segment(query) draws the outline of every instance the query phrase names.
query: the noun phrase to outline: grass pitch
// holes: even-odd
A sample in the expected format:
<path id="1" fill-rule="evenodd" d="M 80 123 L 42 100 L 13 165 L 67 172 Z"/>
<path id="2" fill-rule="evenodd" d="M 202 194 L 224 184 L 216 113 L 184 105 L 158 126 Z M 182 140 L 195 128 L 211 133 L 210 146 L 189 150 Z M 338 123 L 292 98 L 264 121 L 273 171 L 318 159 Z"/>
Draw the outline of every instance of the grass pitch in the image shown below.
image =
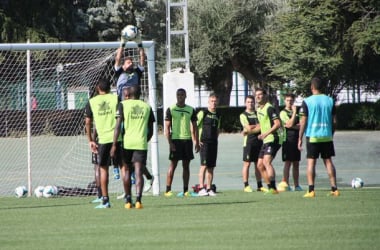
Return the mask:
<path id="1" fill-rule="evenodd" d="M 198 197 L 174 198 L 143 196 L 144 209 L 140 210 L 133 209 L 129 210 L 124 209 L 122 200 L 117 200 L 111 195 L 112 209 L 94 209 L 95 205 L 89 203 L 93 197 L 79 198 L 56 198 L 48 199 L 31 197 L 19 199 L 10 197 L 1 199 L 0 208 L 0 218 L 2 230 L 0 232 L 0 249 L 154 249 L 329 249 L 378 249 L 380 244 L 380 200 L 379 189 L 366 189 L 354 190 L 346 188 L 341 190 L 341 197 L 327 197 L 328 190 L 316 190 L 317 197 L 313 199 L 302 198 L 304 192 L 284 192 L 277 195 L 265 195 L 261 193 L 244 193 L 240 191 L 223 191 L 215 197 Z"/>

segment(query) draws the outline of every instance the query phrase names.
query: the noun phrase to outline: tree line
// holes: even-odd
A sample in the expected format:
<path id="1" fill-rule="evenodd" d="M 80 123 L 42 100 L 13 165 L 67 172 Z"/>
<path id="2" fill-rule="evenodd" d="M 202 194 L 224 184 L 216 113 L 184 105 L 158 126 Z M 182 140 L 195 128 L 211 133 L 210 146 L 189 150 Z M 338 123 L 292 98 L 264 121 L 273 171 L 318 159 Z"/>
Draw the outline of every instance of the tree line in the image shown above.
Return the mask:
<path id="1" fill-rule="evenodd" d="M 308 95 L 307 85 L 312 77 L 318 75 L 328 83 L 327 93 L 333 97 L 343 88 L 362 88 L 375 92 L 379 90 L 380 74 L 380 2 L 376 0 L 244 0 L 237 1 L 224 0 L 188 0 L 188 20 L 190 47 L 190 63 L 196 84 L 203 84 L 218 94 L 222 104 L 228 105 L 232 86 L 232 71 L 239 71 L 248 81 L 249 85 L 265 87 L 270 91 L 280 89 Z M 143 31 L 143 39 L 156 41 L 156 66 L 159 73 L 158 82 L 160 83 L 165 70 L 166 14 L 166 0 L 69 0 L 65 1 L 45 0 L 0 0 L 0 43 L 33 42 L 43 42 L 114 41 L 119 40 L 121 29 L 127 24 L 140 24 Z M 179 30 L 183 27 L 181 11 L 172 13 L 171 17 Z M 180 42 L 173 42 L 174 53 L 182 50 Z"/>

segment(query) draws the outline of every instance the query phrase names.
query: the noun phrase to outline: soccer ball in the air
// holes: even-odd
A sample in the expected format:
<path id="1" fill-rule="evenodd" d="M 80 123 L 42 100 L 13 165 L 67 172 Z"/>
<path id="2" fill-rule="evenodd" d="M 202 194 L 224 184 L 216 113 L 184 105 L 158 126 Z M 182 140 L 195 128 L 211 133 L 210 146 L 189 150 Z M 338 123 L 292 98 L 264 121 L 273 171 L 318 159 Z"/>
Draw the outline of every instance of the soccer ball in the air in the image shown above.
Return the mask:
<path id="1" fill-rule="evenodd" d="M 44 186 L 38 186 L 36 189 L 35 187 L 34 194 L 37 198 L 39 198 L 43 197 Z"/>
<path id="2" fill-rule="evenodd" d="M 356 176 L 353 180 L 352 178 L 351 184 L 352 188 L 356 189 L 361 188 L 364 186 L 364 183 L 362 179 L 357 177 Z"/>
<path id="3" fill-rule="evenodd" d="M 45 187 L 43 191 L 43 197 L 48 198 L 52 197 L 53 196 L 57 195 L 57 188 L 54 186 L 49 185 Z"/>
<path id="4" fill-rule="evenodd" d="M 20 186 L 16 188 L 15 191 L 15 196 L 18 198 L 26 197 L 26 196 L 28 192 L 27 188 L 24 186 Z"/>
<path id="5" fill-rule="evenodd" d="M 138 28 L 136 26 L 132 25 L 127 25 L 126 28 L 125 26 L 121 32 L 121 35 L 127 40 L 132 40 L 137 37 L 138 32 Z"/>

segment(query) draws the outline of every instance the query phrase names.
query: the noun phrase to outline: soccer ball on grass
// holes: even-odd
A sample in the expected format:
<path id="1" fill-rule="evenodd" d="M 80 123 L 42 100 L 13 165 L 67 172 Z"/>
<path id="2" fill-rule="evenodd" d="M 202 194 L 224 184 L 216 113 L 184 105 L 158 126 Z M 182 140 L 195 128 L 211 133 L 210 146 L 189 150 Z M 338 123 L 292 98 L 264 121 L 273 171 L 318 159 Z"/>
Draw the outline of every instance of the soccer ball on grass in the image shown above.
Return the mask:
<path id="1" fill-rule="evenodd" d="M 356 177 L 352 179 L 351 184 L 352 188 L 356 189 L 361 188 L 364 186 L 364 183 L 362 179 L 357 177 Z"/>
<path id="2" fill-rule="evenodd" d="M 48 198 L 50 198 L 56 195 L 57 195 L 58 192 L 57 187 L 49 185 L 45 187 L 43 191 L 43 197 Z"/>
<path id="3" fill-rule="evenodd" d="M 26 196 L 28 192 L 27 188 L 24 186 L 18 186 L 17 188 L 16 186 L 15 192 L 15 196 L 18 198 L 26 197 Z"/>
<path id="4" fill-rule="evenodd" d="M 38 186 L 36 189 L 35 187 L 34 194 L 37 198 L 39 198 L 43 197 L 44 186 Z"/>
<path id="5" fill-rule="evenodd" d="M 138 28 L 136 26 L 132 25 L 127 25 L 127 26 L 123 28 L 121 32 L 121 36 L 127 40 L 127 41 L 132 40 L 136 38 L 138 34 Z"/>

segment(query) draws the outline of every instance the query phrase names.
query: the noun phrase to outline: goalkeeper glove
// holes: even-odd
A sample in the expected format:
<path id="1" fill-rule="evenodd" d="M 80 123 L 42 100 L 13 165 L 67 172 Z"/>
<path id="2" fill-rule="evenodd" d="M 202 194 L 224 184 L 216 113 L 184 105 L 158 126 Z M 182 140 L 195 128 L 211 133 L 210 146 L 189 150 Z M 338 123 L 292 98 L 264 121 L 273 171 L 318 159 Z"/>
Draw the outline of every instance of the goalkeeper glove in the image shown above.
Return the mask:
<path id="1" fill-rule="evenodd" d="M 121 36 L 120 41 L 120 47 L 125 47 L 125 43 L 127 42 L 126 38 L 123 36 Z"/>

